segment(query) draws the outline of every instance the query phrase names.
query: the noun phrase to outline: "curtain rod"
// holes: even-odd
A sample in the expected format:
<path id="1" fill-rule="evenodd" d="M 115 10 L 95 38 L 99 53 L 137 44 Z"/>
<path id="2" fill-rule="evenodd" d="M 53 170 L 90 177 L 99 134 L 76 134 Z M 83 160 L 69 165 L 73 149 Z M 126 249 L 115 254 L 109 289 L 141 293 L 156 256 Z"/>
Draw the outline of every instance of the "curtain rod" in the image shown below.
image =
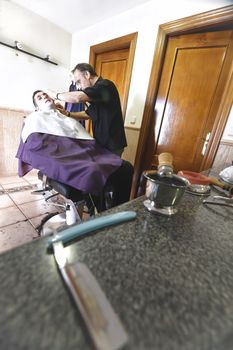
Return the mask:
<path id="1" fill-rule="evenodd" d="M 49 57 L 44 58 L 29 52 L 21 49 L 16 46 L 16 45 L 14 46 L 4 43 L 0 41 L 0 44 L 8 47 L 18 51 L 29 55 L 37 58 L 49 63 L 56 65 L 58 65 L 58 64 L 54 62 L 49 60 Z"/>

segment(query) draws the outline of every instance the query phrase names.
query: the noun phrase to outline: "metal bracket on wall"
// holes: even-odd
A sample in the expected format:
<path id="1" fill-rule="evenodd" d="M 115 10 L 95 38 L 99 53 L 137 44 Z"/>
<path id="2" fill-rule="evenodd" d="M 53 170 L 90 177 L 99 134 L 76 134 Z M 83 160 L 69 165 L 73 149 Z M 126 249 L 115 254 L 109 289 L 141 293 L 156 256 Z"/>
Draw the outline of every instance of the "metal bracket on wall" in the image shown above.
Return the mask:
<path id="1" fill-rule="evenodd" d="M 7 44 L 0 41 L 0 44 L 6 46 L 19 52 L 21 52 L 29 55 L 44 61 L 50 63 L 54 65 L 58 65 L 58 64 L 52 61 L 51 62 L 48 54 L 46 57 L 42 57 L 29 52 L 24 50 L 23 49 L 19 47 L 19 42 L 15 41 L 15 45 L 14 46 L 12 45 Z"/>

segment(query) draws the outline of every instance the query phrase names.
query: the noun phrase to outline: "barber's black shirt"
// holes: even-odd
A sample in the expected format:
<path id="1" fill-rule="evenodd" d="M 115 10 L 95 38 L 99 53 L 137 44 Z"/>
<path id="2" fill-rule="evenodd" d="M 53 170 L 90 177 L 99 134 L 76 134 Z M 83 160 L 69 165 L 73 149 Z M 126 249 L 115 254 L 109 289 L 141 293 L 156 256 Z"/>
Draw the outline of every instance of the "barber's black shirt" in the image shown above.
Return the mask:
<path id="1" fill-rule="evenodd" d="M 111 151 L 114 151 L 122 149 L 127 145 L 122 114 L 120 100 L 118 92 L 116 87 L 112 81 L 99 77 L 94 86 L 84 89 L 83 92 L 89 97 L 91 101 L 89 106 L 86 112 L 90 117 L 92 121 L 93 129 L 93 135 L 98 143 Z"/>

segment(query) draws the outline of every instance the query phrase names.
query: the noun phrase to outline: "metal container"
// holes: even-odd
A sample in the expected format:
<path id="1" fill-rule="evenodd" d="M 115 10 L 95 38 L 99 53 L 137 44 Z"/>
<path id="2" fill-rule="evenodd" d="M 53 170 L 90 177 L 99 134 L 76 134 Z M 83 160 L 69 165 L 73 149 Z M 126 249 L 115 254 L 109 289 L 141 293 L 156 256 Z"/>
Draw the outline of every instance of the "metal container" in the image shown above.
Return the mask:
<path id="1" fill-rule="evenodd" d="M 180 176 L 187 179 L 190 183 L 187 188 L 187 192 L 188 192 L 195 195 L 202 196 L 209 196 L 211 191 L 210 184 L 210 178 L 202 174 L 190 171 L 183 170 L 178 172 L 178 176 Z"/>
<path id="2" fill-rule="evenodd" d="M 166 215 L 172 215 L 178 211 L 175 207 L 180 201 L 186 189 L 189 184 L 189 181 L 179 176 L 172 174 L 168 176 L 164 176 L 160 175 L 157 171 L 145 171 L 144 175 L 147 180 L 146 187 L 146 195 L 147 199 L 144 204 L 149 211 Z"/>

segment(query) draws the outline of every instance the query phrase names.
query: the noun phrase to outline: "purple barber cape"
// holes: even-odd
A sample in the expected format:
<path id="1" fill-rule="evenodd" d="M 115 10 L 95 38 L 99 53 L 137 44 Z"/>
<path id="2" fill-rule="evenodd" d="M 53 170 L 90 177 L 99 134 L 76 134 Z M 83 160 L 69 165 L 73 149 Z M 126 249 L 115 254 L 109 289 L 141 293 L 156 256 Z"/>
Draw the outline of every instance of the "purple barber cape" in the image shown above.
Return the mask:
<path id="1" fill-rule="evenodd" d="M 34 168 L 39 170 L 50 178 L 71 186 L 86 193 L 95 194 L 99 194 L 103 188 L 109 176 L 121 166 L 122 162 L 121 158 L 107 150 L 97 144 L 95 140 L 83 140 L 41 133 L 31 133 L 24 144 L 21 140 L 16 156 L 19 160 L 18 165 L 18 173 L 20 177 L 24 175 Z"/>

